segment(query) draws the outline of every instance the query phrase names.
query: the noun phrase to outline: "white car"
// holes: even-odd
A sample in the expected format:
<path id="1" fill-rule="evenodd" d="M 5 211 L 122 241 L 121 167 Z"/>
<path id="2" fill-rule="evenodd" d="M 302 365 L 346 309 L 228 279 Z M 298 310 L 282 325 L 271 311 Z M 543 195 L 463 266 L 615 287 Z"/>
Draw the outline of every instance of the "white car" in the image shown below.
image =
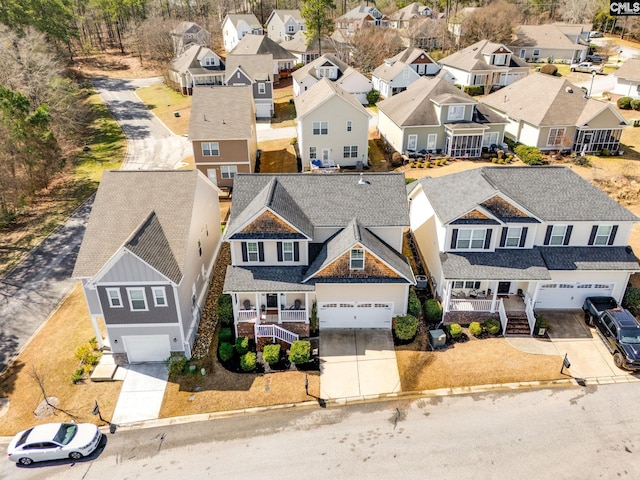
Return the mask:
<path id="1" fill-rule="evenodd" d="M 591 62 L 580 62 L 582 63 L 572 64 L 570 67 L 571 72 L 581 72 L 594 74 L 601 74 L 605 71 L 601 65 L 595 65 Z"/>
<path id="2" fill-rule="evenodd" d="M 79 424 L 71 423 L 50 423 L 36 426 L 18 433 L 9 444 L 7 452 L 9 460 L 28 466 L 34 462 L 69 458 L 78 460 L 92 453 L 100 443 L 102 434 L 95 425 L 86 423 Z"/>

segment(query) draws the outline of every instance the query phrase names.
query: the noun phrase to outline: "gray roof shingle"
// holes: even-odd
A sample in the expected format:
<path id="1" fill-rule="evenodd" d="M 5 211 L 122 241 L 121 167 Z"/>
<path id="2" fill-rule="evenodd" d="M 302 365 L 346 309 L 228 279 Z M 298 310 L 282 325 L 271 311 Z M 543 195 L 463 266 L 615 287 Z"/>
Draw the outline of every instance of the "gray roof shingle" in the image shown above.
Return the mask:
<path id="1" fill-rule="evenodd" d="M 189 141 L 198 141 L 247 140 L 253 137 L 255 119 L 252 92 L 252 86 L 199 86 L 193 89 L 192 103 L 189 128 Z"/>
<path id="2" fill-rule="evenodd" d="M 314 287 L 313 283 L 302 283 L 305 267 L 299 266 L 284 267 L 278 266 L 268 267 L 262 266 L 256 267 L 228 266 L 225 274 L 224 289 L 224 293 L 241 292 L 256 292 L 275 291 L 279 292 L 294 291 L 313 291 Z"/>
<path id="3" fill-rule="evenodd" d="M 503 44 L 495 43 L 488 40 L 481 40 L 440 60 L 440 64 L 461 69 L 465 71 L 480 70 L 486 71 L 491 70 L 500 70 L 505 68 L 506 66 L 487 65 L 484 54 L 490 54 L 505 46 Z M 525 61 L 520 59 L 512 54 L 510 67 L 516 67 L 529 68 Z"/>
<path id="4" fill-rule="evenodd" d="M 273 56 L 269 54 L 243 55 L 230 55 L 226 58 L 225 81 L 228 83 L 233 84 L 232 77 L 239 67 L 254 81 L 270 81 L 273 76 Z"/>
<path id="5" fill-rule="evenodd" d="M 538 250 L 534 249 L 502 249 L 492 252 L 465 252 L 457 253 L 449 252 L 440 254 L 444 277 L 449 280 L 510 280 L 514 281 L 547 280 L 551 279 L 544 261 Z"/>
<path id="6" fill-rule="evenodd" d="M 549 270 L 605 270 L 640 271 L 640 267 L 637 258 L 630 247 L 615 246 L 609 247 L 537 247 L 539 250 Z"/>
<path id="7" fill-rule="evenodd" d="M 640 81 L 640 59 L 633 58 L 625 60 L 623 64 L 617 70 L 612 73 L 614 76 L 619 78 L 637 82 Z"/>
<path id="8" fill-rule="evenodd" d="M 268 37 L 263 35 L 247 34 L 240 41 L 233 49 L 230 53 L 230 55 L 262 55 L 271 54 L 274 60 L 295 60 L 295 56 L 286 50 L 277 43 Z"/>

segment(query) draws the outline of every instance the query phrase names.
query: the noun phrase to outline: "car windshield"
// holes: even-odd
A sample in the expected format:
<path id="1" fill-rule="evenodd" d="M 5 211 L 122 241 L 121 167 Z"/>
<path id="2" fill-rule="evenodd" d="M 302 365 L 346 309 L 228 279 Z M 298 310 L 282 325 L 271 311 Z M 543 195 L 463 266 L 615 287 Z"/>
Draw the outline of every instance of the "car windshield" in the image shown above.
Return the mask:
<path id="1" fill-rule="evenodd" d="M 640 344 L 640 328 L 634 328 L 632 329 L 622 329 L 620 332 L 620 342 L 628 344 Z"/>
<path id="2" fill-rule="evenodd" d="M 57 443 L 63 445 L 67 445 L 72 440 L 76 433 L 78 428 L 76 424 L 61 424 L 60 428 L 56 434 L 53 440 Z"/>

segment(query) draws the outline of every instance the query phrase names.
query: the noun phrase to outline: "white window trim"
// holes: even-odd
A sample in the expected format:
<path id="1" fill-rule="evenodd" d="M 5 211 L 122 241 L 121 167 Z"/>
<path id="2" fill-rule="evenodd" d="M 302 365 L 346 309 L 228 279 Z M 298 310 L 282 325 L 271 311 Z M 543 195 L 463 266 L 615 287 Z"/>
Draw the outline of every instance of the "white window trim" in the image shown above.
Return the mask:
<path id="1" fill-rule="evenodd" d="M 427 139 L 427 150 L 435 150 L 437 147 L 437 134 L 428 134 Z"/>
<path id="2" fill-rule="evenodd" d="M 418 135 L 416 134 L 409 134 L 407 138 L 407 150 L 409 150 L 413 151 L 417 149 L 417 143 Z"/>
<path id="3" fill-rule="evenodd" d="M 124 307 L 121 296 L 120 289 L 118 288 L 106 288 L 106 291 L 109 303 L 110 308 L 124 308 Z M 119 305 L 114 305 L 112 300 L 114 300 L 111 296 L 111 295 L 114 291 L 117 295 L 117 299 L 119 303 Z"/>
<path id="4" fill-rule="evenodd" d="M 566 128 L 562 127 L 563 128 L 551 128 L 548 135 L 547 142 L 547 146 L 562 146 L 562 141 L 566 134 Z M 555 142 L 551 141 L 553 132 L 555 132 L 554 139 L 555 137 Z"/>
<path id="5" fill-rule="evenodd" d="M 152 287 L 152 292 L 154 304 L 154 307 L 168 307 L 168 304 L 166 294 L 165 287 Z M 158 291 L 160 294 L 162 295 L 160 295 L 164 302 L 163 304 L 157 302 L 158 298 L 157 295 Z"/>
<path id="6" fill-rule="evenodd" d="M 258 93 L 261 94 L 265 94 L 266 92 L 266 87 L 265 83 L 258 83 Z"/>
<path id="7" fill-rule="evenodd" d="M 458 229 L 458 236 L 456 240 L 456 249 L 465 250 L 484 250 L 484 244 L 486 236 L 486 229 L 475 229 L 468 228 L 464 229 Z M 465 239 L 461 238 L 461 234 L 464 232 L 469 232 L 469 238 Z M 481 241 L 481 246 L 477 247 L 472 246 L 474 241 Z M 466 247 L 460 246 L 460 241 L 468 241 L 468 246 Z M 482 236 L 478 236 L 478 232 L 482 232 Z"/>
<path id="8" fill-rule="evenodd" d="M 450 121 L 463 120 L 464 118 L 465 109 L 464 105 L 450 105 L 448 109 L 447 116 L 447 120 Z M 459 113 L 457 112 L 461 112 L 461 114 Z"/>
<path id="9" fill-rule="evenodd" d="M 352 248 L 350 251 L 350 269 L 353 270 L 364 270 L 365 266 L 365 260 L 364 249 L 362 248 Z M 359 267 L 354 267 L 353 264 L 354 260 L 359 262 L 361 261 L 363 266 Z M 360 252 L 362 256 L 359 259 L 358 257 L 354 258 L 354 252 Z"/>
<path id="10" fill-rule="evenodd" d="M 218 156 L 220 155 L 219 142 L 202 142 L 201 146 L 202 154 L 202 155 L 206 157 L 213 156 Z M 211 154 L 207 154 L 206 155 L 205 150 L 211 151 Z M 205 149 L 205 145 L 209 146 L 209 148 Z M 217 153 L 212 153 L 215 151 Z M 215 148 L 212 147 L 215 145 Z"/>
<path id="11" fill-rule="evenodd" d="M 351 119 L 346 122 L 346 130 L 347 132 L 351 132 L 353 128 Z"/>
<path id="12" fill-rule="evenodd" d="M 514 248 L 518 248 L 519 246 L 522 233 L 522 227 L 507 227 L 507 234 L 505 240 L 505 247 Z M 510 246 L 509 242 L 511 239 L 511 241 L 515 240 L 515 244 Z M 517 235 L 513 234 L 517 231 Z"/>
<path id="13" fill-rule="evenodd" d="M 221 178 L 224 179 L 233 179 L 237 173 L 237 166 L 233 165 L 223 165 L 220 167 L 221 173 Z"/>
<path id="14" fill-rule="evenodd" d="M 309 156 L 310 160 L 318 159 L 317 158 L 317 147 L 313 146 L 309 147 Z"/>
<path id="15" fill-rule="evenodd" d="M 282 243 L 282 260 L 285 262 L 290 262 L 294 261 L 294 242 L 285 241 L 283 242 Z M 287 258 L 288 255 L 291 258 Z M 286 250 L 289 249 L 291 250 Z"/>
<path id="16" fill-rule="evenodd" d="M 609 241 L 611 237 L 611 234 L 613 230 L 613 225 L 598 225 L 595 237 L 594 236 L 593 246 L 607 246 Z M 607 234 L 601 233 L 601 229 L 608 229 Z M 604 242 L 598 240 L 599 238 L 604 240 Z"/>
<path id="17" fill-rule="evenodd" d="M 254 242 L 248 241 L 246 245 L 247 245 L 247 261 L 250 262 L 259 262 L 259 246 L 258 242 Z M 251 251 L 250 250 L 250 246 L 255 246 L 255 252 Z M 255 254 L 255 260 L 251 258 L 251 254 Z"/>
<path id="18" fill-rule="evenodd" d="M 550 238 L 549 236 L 549 241 L 548 245 L 551 246 L 556 246 L 563 245 L 564 243 L 564 239 L 566 235 L 567 227 L 567 225 L 553 225 L 552 228 Z M 553 243 L 553 238 L 556 237 L 561 237 L 560 243 Z M 555 234 L 557 228 L 558 230 L 563 229 L 562 234 L 556 233 Z"/>
<path id="19" fill-rule="evenodd" d="M 148 304 L 146 296 L 146 292 L 144 287 L 127 287 L 127 295 L 128 297 L 130 310 L 134 312 L 148 311 Z M 134 291 L 142 291 L 142 299 L 144 302 L 144 309 L 134 309 L 133 305 L 133 301 L 130 294 Z"/>
<path id="20" fill-rule="evenodd" d="M 314 121 L 312 124 L 312 134 L 315 135 L 328 135 L 328 122 L 326 121 Z M 323 132 L 324 129 L 324 134 Z M 318 133 L 315 132 L 317 131 Z"/>

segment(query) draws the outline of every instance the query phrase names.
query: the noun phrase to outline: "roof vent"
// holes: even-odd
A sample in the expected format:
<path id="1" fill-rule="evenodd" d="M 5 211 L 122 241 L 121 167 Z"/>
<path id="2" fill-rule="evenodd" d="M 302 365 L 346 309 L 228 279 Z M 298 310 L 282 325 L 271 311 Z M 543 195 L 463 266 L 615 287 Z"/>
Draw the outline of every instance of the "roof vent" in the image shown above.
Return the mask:
<path id="1" fill-rule="evenodd" d="M 364 179 L 362 174 L 361 172 L 359 177 L 358 184 L 361 185 L 365 185 L 370 184 L 370 182 Z"/>
<path id="2" fill-rule="evenodd" d="M 566 92 L 571 94 L 572 92 L 573 94 L 573 89 L 569 86 L 566 87 Z"/>

